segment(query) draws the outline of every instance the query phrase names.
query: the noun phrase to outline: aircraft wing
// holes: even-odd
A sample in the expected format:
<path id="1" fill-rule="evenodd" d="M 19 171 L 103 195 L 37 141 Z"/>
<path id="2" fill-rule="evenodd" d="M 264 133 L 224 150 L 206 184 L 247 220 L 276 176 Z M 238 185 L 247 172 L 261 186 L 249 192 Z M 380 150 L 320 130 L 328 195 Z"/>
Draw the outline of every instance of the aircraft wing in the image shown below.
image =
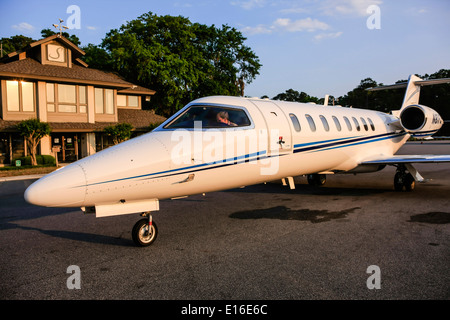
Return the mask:
<path id="1" fill-rule="evenodd" d="M 450 155 L 396 155 L 392 156 L 383 158 L 364 161 L 360 164 L 401 164 L 424 163 L 431 163 L 450 162 Z"/>

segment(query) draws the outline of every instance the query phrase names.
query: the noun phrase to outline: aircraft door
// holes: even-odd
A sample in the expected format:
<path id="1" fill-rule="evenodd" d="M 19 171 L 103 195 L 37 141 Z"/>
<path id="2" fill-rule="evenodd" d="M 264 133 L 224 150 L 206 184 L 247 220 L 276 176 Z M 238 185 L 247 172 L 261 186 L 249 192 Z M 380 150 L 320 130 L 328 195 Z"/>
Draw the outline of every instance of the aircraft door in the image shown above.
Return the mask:
<path id="1" fill-rule="evenodd" d="M 290 126 L 288 120 L 283 112 L 277 105 L 272 102 L 268 101 L 254 101 L 258 108 L 262 113 L 266 122 L 268 139 L 268 149 L 270 154 L 275 153 L 284 153 L 292 151 L 292 136 Z"/>

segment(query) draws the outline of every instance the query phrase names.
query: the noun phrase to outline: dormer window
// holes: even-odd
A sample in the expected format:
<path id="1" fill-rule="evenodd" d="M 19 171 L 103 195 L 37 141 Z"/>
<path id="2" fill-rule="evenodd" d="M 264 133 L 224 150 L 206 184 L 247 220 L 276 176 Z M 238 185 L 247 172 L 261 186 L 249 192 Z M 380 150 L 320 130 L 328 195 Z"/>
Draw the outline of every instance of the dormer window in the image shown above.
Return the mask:
<path id="1" fill-rule="evenodd" d="M 47 58 L 49 61 L 58 62 L 64 63 L 66 60 L 65 48 L 62 46 L 58 44 L 48 44 L 47 47 Z"/>

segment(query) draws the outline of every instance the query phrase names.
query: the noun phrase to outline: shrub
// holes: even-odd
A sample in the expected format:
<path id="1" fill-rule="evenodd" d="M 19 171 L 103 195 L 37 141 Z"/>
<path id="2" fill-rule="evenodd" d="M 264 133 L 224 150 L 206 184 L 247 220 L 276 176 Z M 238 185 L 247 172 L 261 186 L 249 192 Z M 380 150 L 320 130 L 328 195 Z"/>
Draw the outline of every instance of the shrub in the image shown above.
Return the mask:
<path id="1" fill-rule="evenodd" d="M 40 165 L 56 165 L 56 161 L 54 157 L 50 155 L 38 155 L 36 156 L 37 164 Z M 16 160 L 20 160 L 21 162 L 21 166 L 30 166 L 32 163 L 31 156 L 27 156 L 25 157 L 20 157 L 13 160 L 13 164 L 15 167 L 16 161 Z"/>

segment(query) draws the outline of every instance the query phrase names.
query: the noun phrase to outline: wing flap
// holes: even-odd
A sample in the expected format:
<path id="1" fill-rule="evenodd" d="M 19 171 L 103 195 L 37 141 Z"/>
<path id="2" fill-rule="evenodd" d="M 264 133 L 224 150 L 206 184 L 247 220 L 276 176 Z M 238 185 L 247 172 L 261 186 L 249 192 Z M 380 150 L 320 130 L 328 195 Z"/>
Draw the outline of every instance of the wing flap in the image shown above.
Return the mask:
<path id="1" fill-rule="evenodd" d="M 394 156 L 377 159 L 369 160 L 361 162 L 361 164 L 398 164 L 421 163 L 435 163 L 450 162 L 450 155 L 394 155 Z"/>

